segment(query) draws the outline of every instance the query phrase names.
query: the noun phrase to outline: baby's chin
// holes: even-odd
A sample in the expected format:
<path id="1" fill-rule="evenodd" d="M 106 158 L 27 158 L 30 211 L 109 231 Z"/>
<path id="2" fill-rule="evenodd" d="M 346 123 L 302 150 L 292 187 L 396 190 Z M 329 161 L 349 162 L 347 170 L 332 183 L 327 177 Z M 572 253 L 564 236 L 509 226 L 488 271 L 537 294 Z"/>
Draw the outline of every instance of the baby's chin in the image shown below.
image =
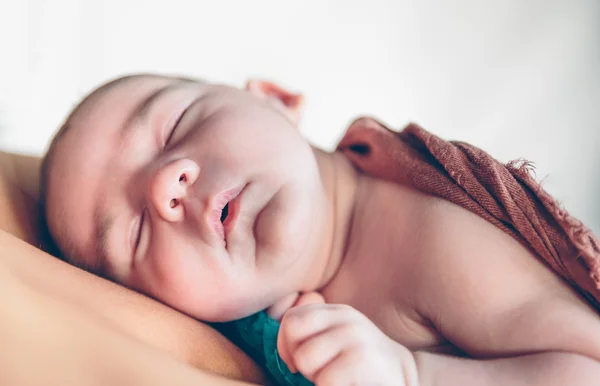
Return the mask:
<path id="1" fill-rule="evenodd" d="M 212 302 L 212 308 L 210 303 L 204 304 L 202 309 L 195 308 L 193 313 L 182 310 L 197 319 L 200 320 L 211 323 L 220 323 L 234 321 L 254 314 L 268 307 L 257 304 L 257 302 L 243 301 L 236 301 L 230 302 L 219 301 L 215 302 Z"/>
<path id="2" fill-rule="evenodd" d="M 297 292 L 284 297 L 266 309 L 267 314 L 272 318 L 279 321 L 282 319 L 284 314 L 297 303 L 299 296 Z"/>

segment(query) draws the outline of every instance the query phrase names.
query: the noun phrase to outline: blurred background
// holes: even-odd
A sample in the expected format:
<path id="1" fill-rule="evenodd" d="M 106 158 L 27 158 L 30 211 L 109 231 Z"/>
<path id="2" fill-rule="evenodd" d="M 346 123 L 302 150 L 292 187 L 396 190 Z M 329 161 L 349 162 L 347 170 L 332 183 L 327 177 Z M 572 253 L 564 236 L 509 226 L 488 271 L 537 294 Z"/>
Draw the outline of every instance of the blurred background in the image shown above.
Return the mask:
<path id="1" fill-rule="evenodd" d="M 545 188 L 561 200 L 568 209 L 600 234 L 600 93 L 600 2 L 596 0 L 455 0 L 283 1 L 273 0 L 167 1 L 0 0 L 0 149 L 42 155 L 51 136 L 77 101 L 94 86 L 118 75 L 142 71 L 194 76 L 242 87 L 250 77 L 270 79 L 305 95 L 307 103 L 301 128 L 306 137 L 316 145 L 332 150 L 351 119 L 367 113 L 398 129 L 413 120 L 441 137 L 466 141 L 485 149 L 501 161 L 522 157 L 535 161 L 538 179 L 543 179 Z"/>

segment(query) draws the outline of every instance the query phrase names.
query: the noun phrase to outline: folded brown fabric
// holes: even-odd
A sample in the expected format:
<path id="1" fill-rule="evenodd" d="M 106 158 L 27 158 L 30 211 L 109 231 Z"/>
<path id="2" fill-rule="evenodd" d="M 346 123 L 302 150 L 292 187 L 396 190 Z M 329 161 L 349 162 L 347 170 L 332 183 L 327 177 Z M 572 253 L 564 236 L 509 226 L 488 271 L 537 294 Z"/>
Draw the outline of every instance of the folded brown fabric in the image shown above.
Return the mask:
<path id="1" fill-rule="evenodd" d="M 516 239 L 542 259 L 556 272 L 587 298 L 596 309 L 600 311 L 600 252 L 598 240 L 584 224 L 567 213 L 553 197 L 543 190 L 532 175 L 533 169 L 528 161 L 514 161 L 504 165 L 482 150 L 463 142 L 445 141 L 414 124 L 410 124 L 400 132 L 394 132 L 372 118 L 361 118 L 352 123 L 338 147 L 354 164 L 359 170 L 378 178 L 414 187 L 419 190 L 448 200 L 482 217 Z"/>

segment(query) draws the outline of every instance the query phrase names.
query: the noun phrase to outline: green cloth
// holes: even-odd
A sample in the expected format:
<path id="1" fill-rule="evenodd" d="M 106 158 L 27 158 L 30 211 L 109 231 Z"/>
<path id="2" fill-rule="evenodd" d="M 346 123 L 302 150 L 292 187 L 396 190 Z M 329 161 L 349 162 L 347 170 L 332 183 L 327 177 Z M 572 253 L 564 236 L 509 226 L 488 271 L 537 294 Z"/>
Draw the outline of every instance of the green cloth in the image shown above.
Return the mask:
<path id="1" fill-rule="evenodd" d="M 287 386 L 308 386 L 314 385 L 299 373 L 292 374 L 279 355 L 277 348 L 277 339 L 280 323 L 269 317 L 265 311 L 260 312 L 238 320 L 217 326 L 225 335 L 241 348 L 260 365 L 267 370 L 269 374 L 278 385 Z"/>

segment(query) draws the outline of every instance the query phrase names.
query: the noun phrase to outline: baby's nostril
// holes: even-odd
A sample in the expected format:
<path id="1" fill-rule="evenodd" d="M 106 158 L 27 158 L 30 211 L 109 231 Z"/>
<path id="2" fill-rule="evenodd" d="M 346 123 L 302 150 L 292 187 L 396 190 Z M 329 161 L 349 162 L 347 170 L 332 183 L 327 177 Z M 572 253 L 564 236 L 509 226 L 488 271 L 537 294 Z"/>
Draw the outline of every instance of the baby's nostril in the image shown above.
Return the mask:
<path id="1" fill-rule="evenodd" d="M 182 174 L 179 178 L 179 182 L 186 182 L 187 180 L 187 178 L 185 174 Z"/>
<path id="2" fill-rule="evenodd" d="M 175 208 L 178 204 L 178 200 L 176 199 L 172 199 L 170 202 L 170 206 L 171 208 Z"/>

